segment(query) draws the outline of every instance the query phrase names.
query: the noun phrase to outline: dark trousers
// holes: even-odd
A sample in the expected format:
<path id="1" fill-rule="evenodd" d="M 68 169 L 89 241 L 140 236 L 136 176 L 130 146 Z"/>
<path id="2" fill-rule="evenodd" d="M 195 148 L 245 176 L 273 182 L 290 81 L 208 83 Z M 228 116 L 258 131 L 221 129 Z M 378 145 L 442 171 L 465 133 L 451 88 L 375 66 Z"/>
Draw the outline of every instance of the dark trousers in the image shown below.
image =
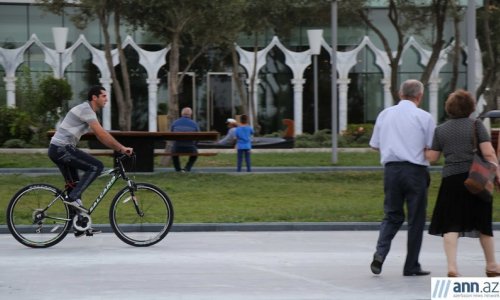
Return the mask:
<path id="1" fill-rule="evenodd" d="M 175 146 L 175 144 L 172 148 L 172 153 L 198 153 L 197 148 L 193 146 Z M 189 172 L 192 168 L 198 157 L 196 156 L 189 156 L 188 162 L 186 164 L 184 168 L 184 170 Z M 179 172 L 181 169 L 180 159 L 179 156 L 173 155 L 172 156 L 172 160 L 175 170 Z"/>
<path id="2" fill-rule="evenodd" d="M 251 172 L 251 164 L 250 153 L 250 149 L 238 149 L 237 152 L 237 171 L 240 172 L 241 172 L 243 156 L 245 157 L 246 167 L 247 172 Z"/>
<path id="3" fill-rule="evenodd" d="M 419 257 L 423 236 L 423 232 L 425 225 L 427 201 L 427 194 L 430 178 L 427 167 L 404 162 L 399 163 L 390 163 L 385 165 L 384 172 L 384 191 L 385 195 L 384 204 L 384 218 L 380 227 L 379 237 L 377 242 L 376 253 L 385 259 L 390 249 L 392 241 L 403 223 L 405 219 L 404 204 L 407 203 L 408 223 L 407 248 L 407 255 L 404 267 L 404 272 L 411 272 L 420 270 Z"/>
<path id="4" fill-rule="evenodd" d="M 61 147 L 51 144 L 48 151 L 48 156 L 57 166 L 65 179 L 67 186 L 74 186 L 69 189 L 69 197 L 74 200 L 81 199 L 81 195 L 86 188 L 102 173 L 104 166 L 102 162 L 85 152 L 80 150 L 73 146 L 69 145 Z M 85 171 L 81 179 L 79 177 L 78 170 Z M 76 185 L 73 184 L 77 181 Z"/>

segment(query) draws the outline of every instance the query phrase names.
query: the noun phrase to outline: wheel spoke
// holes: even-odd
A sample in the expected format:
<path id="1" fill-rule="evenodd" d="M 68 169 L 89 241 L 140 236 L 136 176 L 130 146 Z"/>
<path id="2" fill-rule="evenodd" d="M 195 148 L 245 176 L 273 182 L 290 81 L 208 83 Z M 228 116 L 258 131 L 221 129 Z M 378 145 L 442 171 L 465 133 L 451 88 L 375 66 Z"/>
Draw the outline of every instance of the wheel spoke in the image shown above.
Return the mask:
<path id="1" fill-rule="evenodd" d="M 39 184 L 34 184 L 21 189 L 10 201 L 7 211 L 7 220 L 8 226 L 12 234 L 18 241 L 27 246 L 38 248 L 51 246 L 57 243 L 63 239 L 67 233 L 69 225 L 69 212 L 66 206 L 60 201 L 53 201 L 60 192 L 56 188 L 49 185 Z M 49 208 L 50 203 L 53 203 Z"/>
<path id="2" fill-rule="evenodd" d="M 110 211 L 110 221 L 113 229 L 119 238 L 130 245 L 139 246 L 149 246 L 155 244 L 165 237 L 171 227 L 173 220 L 173 207 L 167 195 L 157 187 L 149 184 L 137 184 L 137 190 L 134 192 L 137 202 L 129 201 L 132 197 L 127 187 L 121 191 L 114 198 Z M 135 205 L 137 203 L 139 210 Z"/>

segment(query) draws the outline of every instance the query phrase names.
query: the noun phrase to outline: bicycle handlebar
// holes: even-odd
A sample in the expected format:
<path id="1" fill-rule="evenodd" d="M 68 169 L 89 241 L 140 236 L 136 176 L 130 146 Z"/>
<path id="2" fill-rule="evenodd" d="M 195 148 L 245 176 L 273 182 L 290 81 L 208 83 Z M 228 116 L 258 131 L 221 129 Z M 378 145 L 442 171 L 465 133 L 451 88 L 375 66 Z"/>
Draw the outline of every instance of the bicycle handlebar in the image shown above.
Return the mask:
<path id="1" fill-rule="evenodd" d="M 123 161 L 125 159 L 132 159 L 131 170 L 135 170 L 136 157 L 136 153 L 134 151 L 133 153 L 129 155 L 125 154 L 121 154 L 115 157 L 115 161 L 118 166 L 118 170 L 121 176 L 125 179 L 127 179 L 125 167 L 124 168 Z"/>
<path id="2" fill-rule="evenodd" d="M 131 152 L 133 153 L 129 155 L 125 154 L 121 154 L 114 159 L 116 159 L 122 161 L 126 158 L 130 158 L 134 159 L 136 158 L 136 154 L 135 152 Z"/>

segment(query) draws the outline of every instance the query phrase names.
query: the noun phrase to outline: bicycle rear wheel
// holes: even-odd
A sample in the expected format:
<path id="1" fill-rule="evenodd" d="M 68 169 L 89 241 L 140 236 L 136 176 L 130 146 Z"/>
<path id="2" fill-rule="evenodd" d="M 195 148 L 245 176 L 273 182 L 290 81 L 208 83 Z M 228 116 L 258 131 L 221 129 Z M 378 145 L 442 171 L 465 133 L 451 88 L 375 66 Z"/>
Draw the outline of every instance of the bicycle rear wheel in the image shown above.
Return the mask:
<path id="1" fill-rule="evenodd" d="M 18 191 L 13 197 L 8 205 L 6 218 L 8 227 L 14 238 L 24 245 L 35 248 L 43 248 L 52 246 L 58 243 L 67 235 L 69 227 L 71 223 L 69 210 L 58 197 L 62 192 L 53 186 L 42 184 L 33 184 L 25 187 Z"/>
<path id="2" fill-rule="evenodd" d="M 151 246 L 161 241 L 168 233 L 173 222 L 174 213 L 172 204 L 167 194 L 157 187 L 153 185 L 145 183 L 136 183 L 137 189 L 134 193 L 136 201 L 134 201 L 128 187 L 121 190 L 114 198 L 111 204 L 109 215 L 111 226 L 116 235 L 123 241 L 128 244 L 139 247 Z"/>

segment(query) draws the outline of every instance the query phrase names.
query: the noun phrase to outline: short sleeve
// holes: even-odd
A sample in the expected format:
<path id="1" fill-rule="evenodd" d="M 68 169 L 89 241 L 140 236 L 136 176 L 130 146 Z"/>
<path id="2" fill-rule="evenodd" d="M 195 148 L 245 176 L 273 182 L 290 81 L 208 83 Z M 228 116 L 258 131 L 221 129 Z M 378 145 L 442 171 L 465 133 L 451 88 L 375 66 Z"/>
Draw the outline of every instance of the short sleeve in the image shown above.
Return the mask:
<path id="1" fill-rule="evenodd" d="M 97 120 L 97 116 L 96 113 L 92 110 L 90 106 L 84 106 L 79 116 L 82 122 L 89 123 L 92 121 Z"/>
<path id="2" fill-rule="evenodd" d="M 491 141 L 490 133 L 488 131 L 484 125 L 481 121 L 476 121 L 477 130 L 478 138 L 478 143 L 481 143 Z"/>
<path id="3" fill-rule="evenodd" d="M 442 145 L 439 138 L 440 133 L 437 127 L 434 132 L 434 134 L 432 142 L 431 150 L 438 151 L 442 151 Z"/>

